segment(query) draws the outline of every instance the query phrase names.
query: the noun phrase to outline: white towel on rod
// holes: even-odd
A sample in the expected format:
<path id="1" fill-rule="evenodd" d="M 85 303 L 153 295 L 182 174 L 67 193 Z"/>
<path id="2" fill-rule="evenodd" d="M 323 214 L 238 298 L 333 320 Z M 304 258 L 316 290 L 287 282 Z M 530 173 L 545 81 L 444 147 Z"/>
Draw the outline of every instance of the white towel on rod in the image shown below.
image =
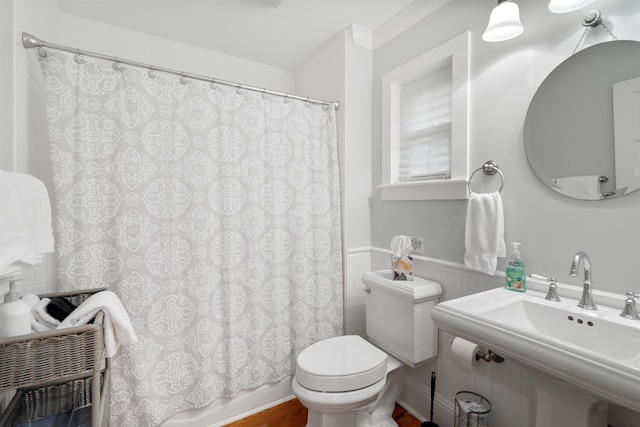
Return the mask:
<path id="1" fill-rule="evenodd" d="M 504 239 L 504 221 L 502 200 L 499 192 L 478 194 L 472 192 L 468 201 L 465 234 L 465 248 L 464 261 L 467 268 L 473 269 L 489 275 L 494 275 L 496 270 L 497 258 L 506 256 L 506 247 Z"/>
<path id="2" fill-rule="evenodd" d="M 135 334 L 127 312 L 118 297 L 112 291 L 102 291 L 91 296 L 76 308 L 68 317 L 63 320 L 58 329 L 68 327 L 79 326 L 87 324 L 101 309 L 104 313 L 103 327 L 104 333 L 105 353 L 106 357 L 113 357 L 121 345 L 133 344 L 137 342 L 137 338 Z"/>
<path id="3" fill-rule="evenodd" d="M 54 241 L 51 223 L 51 206 L 47 190 L 43 183 L 35 177 L 21 173 L 0 170 L 0 275 L 11 268 L 36 265 L 39 261 L 41 254 L 54 252 Z"/>

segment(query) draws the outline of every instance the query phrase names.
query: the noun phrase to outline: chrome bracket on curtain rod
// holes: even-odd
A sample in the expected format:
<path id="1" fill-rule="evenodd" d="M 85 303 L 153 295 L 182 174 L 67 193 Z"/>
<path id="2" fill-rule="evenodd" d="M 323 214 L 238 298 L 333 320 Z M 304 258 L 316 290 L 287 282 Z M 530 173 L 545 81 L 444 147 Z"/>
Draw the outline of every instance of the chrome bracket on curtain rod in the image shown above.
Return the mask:
<path id="1" fill-rule="evenodd" d="M 235 87 L 239 90 L 246 90 L 283 97 L 286 99 L 293 99 L 321 105 L 332 106 L 337 110 L 340 106 L 340 101 L 328 101 L 299 96 L 238 83 L 219 79 L 151 65 L 102 54 L 69 47 L 46 42 L 28 33 L 22 32 L 22 41 L 24 49 L 30 49 L 37 48 L 40 56 L 46 56 L 46 52 L 43 48 L 48 48 L 67 52 L 79 55 L 96 58 L 113 62 L 115 67 L 119 67 L 125 65 L 148 69 L 150 73 L 161 72 L 178 76 L 183 80 L 187 78 L 228 86 Z"/>

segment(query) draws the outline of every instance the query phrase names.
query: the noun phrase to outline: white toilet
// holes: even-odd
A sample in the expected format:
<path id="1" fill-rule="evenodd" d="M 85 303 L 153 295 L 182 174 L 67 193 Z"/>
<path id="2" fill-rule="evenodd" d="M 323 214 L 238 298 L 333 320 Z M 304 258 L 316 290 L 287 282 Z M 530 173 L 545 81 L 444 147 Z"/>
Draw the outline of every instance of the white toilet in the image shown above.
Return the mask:
<path id="1" fill-rule="evenodd" d="M 438 283 L 416 277 L 413 281 L 393 281 L 391 269 L 363 274 L 362 281 L 365 285 L 366 321 L 366 331 L 369 342 L 356 335 L 340 336 L 324 340 L 310 346 L 301 352 L 297 358 L 296 373 L 292 382 L 292 389 L 299 400 L 308 410 L 307 427 L 398 427 L 391 416 L 397 399 L 402 391 L 402 371 L 405 364 L 414 368 L 430 361 L 438 354 L 438 336 L 437 329 L 430 315 L 443 291 Z"/>

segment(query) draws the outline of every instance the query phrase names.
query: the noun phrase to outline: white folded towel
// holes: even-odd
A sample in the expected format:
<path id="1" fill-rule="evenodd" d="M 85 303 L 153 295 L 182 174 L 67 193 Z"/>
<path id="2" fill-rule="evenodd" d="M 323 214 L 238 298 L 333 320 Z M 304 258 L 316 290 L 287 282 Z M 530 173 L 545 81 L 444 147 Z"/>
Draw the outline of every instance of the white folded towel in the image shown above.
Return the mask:
<path id="1" fill-rule="evenodd" d="M 58 327 L 61 322 L 50 315 L 47 310 L 47 306 L 51 300 L 48 298 L 41 298 L 32 309 L 32 313 L 35 320 L 49 329 L 54 329 Z"/>
<path id="2" fill-rule="evenodd" d="M 43 332 L 55 329 L 55 327 L 50 327 L 40 322 L 35 316 L 33 311 L 36 305 L 40 302 L 40 298 L 37 295 L 29 293 L 24 295 L 21 300 L 27 303 L 31 310 L 31 326 L 32 332 Z"/>
<path id="3" fill-rule="evenodd" d="M 39 260 L 38 255 L 54 252 L 54 241 L 51 223 L 51 207 L 47 189 L 41 181 L 34 177 L 26 174 L 15 172 L 0 171 L 0 274 L 14 264 L 31 266 L 36 264 Z"/>
<path id="4" fill-rule="evenodd" d="M 21 298 L 23 302 L 27 303 L 30 309 L 33 309 L 35 306 L 40 300 L 40 299 L 36 294 L 28 293 L 24 295 Z"/>
<path id="5" fill-rule="evenodd" d="M 466 267 L 491 275 L 495 274 L 497 262 L 497 257 L 506 257 L 506 246 L 504 240 L 504 227 L 503 206 L 500 193 L 478 194 L 472 192 L 468 202 L 465 235 L 465 248 L 464 261 Z"/>
<path id="6" fill-rule="evenodd" d="M 87 324 L 101 309 L 104 313 L 103 327 L 104 331 L 105 353 L 106 357 L 111 357 L 115 355 L 120 346 L 137 343 L 137 339 L 128 315 L 119 298 L 112 291 L 102 291 L 93 295 L 86 300 L 65 319 L 57 329 L 68 327 L 78 326 Z"/>

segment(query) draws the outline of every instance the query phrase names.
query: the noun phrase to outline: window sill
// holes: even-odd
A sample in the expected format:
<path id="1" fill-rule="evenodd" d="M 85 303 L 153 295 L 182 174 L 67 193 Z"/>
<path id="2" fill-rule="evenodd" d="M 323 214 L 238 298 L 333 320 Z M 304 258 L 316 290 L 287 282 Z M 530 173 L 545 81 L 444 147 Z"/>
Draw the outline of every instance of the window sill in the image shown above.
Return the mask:
<path id="1" fill-rule="evenodd" d="M 408 182 L 396 184 L 384 184 L 376 186 L 381 192 L 381 200 L 386 201 L 411 200 L 468 200 L 469 194 L 466 180 L 441 180 L 443 181 L 417 182 Z"/>

